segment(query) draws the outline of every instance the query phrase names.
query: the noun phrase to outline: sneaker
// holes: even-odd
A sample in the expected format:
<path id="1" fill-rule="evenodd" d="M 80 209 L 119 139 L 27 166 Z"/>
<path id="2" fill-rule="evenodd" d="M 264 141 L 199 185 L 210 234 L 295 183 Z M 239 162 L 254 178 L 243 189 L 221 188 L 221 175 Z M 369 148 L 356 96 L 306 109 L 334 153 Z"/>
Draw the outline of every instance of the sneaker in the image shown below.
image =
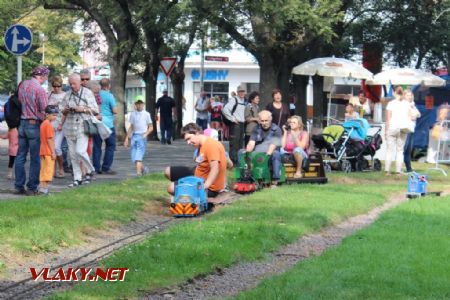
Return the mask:
<path id="1" fill-rule="evenodd" d="M 109 175 L 117 175 L 117 172 L 112 170 L 108 170 L 106 171 L 102 171 L 101 173 Z"/>
<path id="2" fill-rule="evenodd" d="M 142 173 L 142 175 L 148 174 L 150 172 L 149 168 L 144 166 Z"/>
<path id="3" fill-rule="evenodd" d="M 95 177 L 95 173 L 93 170 L 91 173 L 87 173 L 85 177 L 85 181 L 91 181 L 96 179 Z"/>
<path id="4" fill-rule="evenodd" d="M 75 181 L 67 186 L 70 188 L 77 187 L 82 185 L 82 181 L 76 180 Z"/>
<path id="5" fill-rule="evenodd" d="M 169 140 L 167 142 L 168 145 L 171 145 L 172 142 Z"/>
<path id="6" fill-rule="evenodd" d="M 49 194 L 49 193 L 48 189 L 39 189 L 38 194 L 39 195 L 43 195 L 48 196 Z"/>
<path id="7" fill-rule="evenodd" d="M 25 193 L 26 196 L 34 196 L 39 194 L 39 191 L 37 190 L 27 190 Z"/>
<path id="8" fill-rule="evenodd" d="M 13 194 L 16 195 L 25 195 L 26 193 L 27 192 L 23 189 L 21 190 L 14 190 Z"/>

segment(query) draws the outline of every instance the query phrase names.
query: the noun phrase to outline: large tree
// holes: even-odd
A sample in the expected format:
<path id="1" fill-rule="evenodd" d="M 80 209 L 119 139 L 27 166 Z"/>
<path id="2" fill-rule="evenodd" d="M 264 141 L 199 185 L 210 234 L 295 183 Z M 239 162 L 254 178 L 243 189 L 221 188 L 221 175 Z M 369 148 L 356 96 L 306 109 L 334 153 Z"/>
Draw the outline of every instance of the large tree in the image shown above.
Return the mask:
<path id="1" fill-rule="evenodd" d="M 349 33 L 353 38 L 356 47 L 366 44 L 384 44 L 384 57 L 386 61 L 402 67 L 426 68 L 434 68 L 440 65 L 450 66 L 450 29 L 450 1 L 436 0 L 376 0 L 372 1 L 365 1 L 358 14 L 354 14 L 355 21 L 350 27 Z"/>
<path id="2" fill-rule="evenodd" d="M 119 138 L 123 138 L 125 133 L 124 120 L 124 103 L 126 76 L 132 51 L 138 39 L 138 30 L 133 22 L 132 15 L 129 8 L 129 1 L 121 0 L 110 1 L 102 0 L 44 0 L 44 7 L 50 9 L 59 9 L 82 10 L 87 13 L 90 19 L 94 20 L 97 24 L 105 37 L 108 47 L 107 59 L 110 66 L 111 76 L 111 90 L 118 102 L 117 126 L 116 130 Z"/>
<path id="3" fill-rule="evenodd" d="M 247 0 L 241 1 L 225 0 L 193 0 L 198 9 L 204 13 L 208 20 L 230 35 L 234 40 L 255 56 L 260 68 L 260 91 L 262 95 L 262 106 L 270 101 L 271 90 L 276 87 L 281 88 L 284 94 L 288 94 L 291 69 L 305 59 L 305 47 L 316 37 L 330 41 L 334 34 L 332 26 L 343 19 L 343 14 L 340 10 L 341 1 L 334 0 L 320 1 L 292 0 L 263 0 L 255 1 Z"/>

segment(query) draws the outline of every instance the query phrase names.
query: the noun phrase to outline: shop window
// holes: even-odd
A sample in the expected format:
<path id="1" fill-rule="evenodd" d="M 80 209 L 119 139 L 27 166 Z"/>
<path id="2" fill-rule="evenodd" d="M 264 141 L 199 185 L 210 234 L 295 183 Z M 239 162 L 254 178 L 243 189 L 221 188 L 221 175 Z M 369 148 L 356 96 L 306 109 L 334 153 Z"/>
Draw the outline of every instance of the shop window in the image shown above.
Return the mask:
<path id="1" fill-rule="evenodd" d="M 229 83 L 227 82 L 204 82 L 204 89 L 207 95 L 207 97 L 212 97 L 219 96 L 222 100 L 223 101 L 227 101 L 229 96 Z M 194 99 L 198 99 L 198 98 L 200 94 L 200 82 L 194 82 Z"/>

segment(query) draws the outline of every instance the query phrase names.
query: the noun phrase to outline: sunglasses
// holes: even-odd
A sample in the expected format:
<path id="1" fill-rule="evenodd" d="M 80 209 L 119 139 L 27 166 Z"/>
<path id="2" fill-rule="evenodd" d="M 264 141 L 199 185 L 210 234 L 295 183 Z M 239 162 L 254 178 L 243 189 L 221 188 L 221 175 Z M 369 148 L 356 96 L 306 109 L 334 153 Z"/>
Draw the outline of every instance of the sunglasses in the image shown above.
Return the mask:
<path id="1" fill-rule="evenodd" d="M 52 85 L 52 87 L 56 88 L 60 88 L 63 86 L 59 85 Z"/>
<path id="2" fill-rule="evenodd" d="M 81 78 L 81 81 L 89 81 L 91 79 L 87 78 Z"/>

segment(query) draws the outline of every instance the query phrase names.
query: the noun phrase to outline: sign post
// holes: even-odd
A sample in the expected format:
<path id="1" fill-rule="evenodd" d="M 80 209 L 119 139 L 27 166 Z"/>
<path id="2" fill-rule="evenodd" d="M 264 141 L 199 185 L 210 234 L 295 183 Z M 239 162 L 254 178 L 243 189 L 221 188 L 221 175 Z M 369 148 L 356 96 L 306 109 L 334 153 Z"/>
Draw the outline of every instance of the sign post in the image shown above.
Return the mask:
<path id="1" fill-rule="evenodd" d="M 9 27 L 6 31 L 4 37 L 4 43 L 7 50 L 11 53 L 17 57 L 17 85 L 22 81 L 22 55 L 29 51 L 32 45 L 32 33 L 30 29 L 23 25 L 16 24 Z"/>
<path id="2" fill-rule="evenodd" d="M 165 57 L 160 59 L 160 66 L 166 76 L 165 85 L 166 83 L 166 89 L 169 90 L 168 81 L 168 79 L 175 66 L 176 62 L 176 58 L 170 57 Z"/>

